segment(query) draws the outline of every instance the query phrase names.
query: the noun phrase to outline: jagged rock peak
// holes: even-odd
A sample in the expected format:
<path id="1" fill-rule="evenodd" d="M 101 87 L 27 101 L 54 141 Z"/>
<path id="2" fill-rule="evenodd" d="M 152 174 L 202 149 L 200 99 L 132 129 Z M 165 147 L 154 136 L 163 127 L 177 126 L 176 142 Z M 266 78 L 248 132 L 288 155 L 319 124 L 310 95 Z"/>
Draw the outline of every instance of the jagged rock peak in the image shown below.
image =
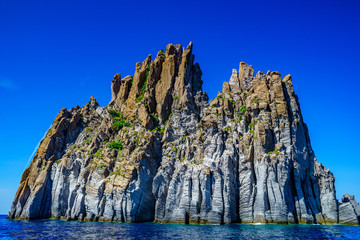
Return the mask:
<path id="1" fill-rule="evenodd" d="M 229 84 L 231 88 L 231 91 L 235 92 L 244 91 L 248 90 L 252 85 L 252 83 L 254 79 L 254 71 L 251 65 L 249 65 L 244 62 L 240 62 L 239 67 L 239 72 L 235 69 L 232 70 L 232 74 L 230 78 Z M 256 77 L 260 77 L 261 73 Z"/>
<path id="2" fill-rule="evenodd" d="M 150 128 L 155 124 L 151 119 L 151 115 L 155 115 L 159 119 L 160 123 L 164 123 L 173 109 L 179 108 L 183 104 L 191 104 L 195 101 L 194 97 L 200 92 L 202 92 L 202 87 L 201 72 L 199 64 L 194 64 L 194 56 L 192 53 L 192 41 L 184 50 L 181 45 L 168 44 L 165 52 L 159 51 L 154 61 L 151 58 L 150 54 L 142 63 L 138 62 L 135 69 L 134 77 L 128 77 L 120 80 L 120 74 L 115 75 L 111 85 L 112 99 L 110 103 L 120 110 L 124 112 L 125 118 L 139 118 L 145 127 Z"/>
<path id="3" fill-rule="evenodd" d="M 259 71 L 254 78 L 253 67 L 241 62 L 238 70 L 233 70 L 229 82 L 224 82 L 222 91 L 208 103 L 208 97 L 202 90 L 202 73 L 192 54 L 192 42 L 186 49 L 179 45 L 170 44 L 152 60 L 150 55 L 141 63 L 136 64 L 134 76 L 122 77 L 117 73 L 111 83 L 112 99 L 108 106 L 100 107 L 93 96 L 87 105 L 68 110 L 63 107 L 47 133 L 30 165 L 23 173 L 20 184 L 9 213 L 9 218 L 41 219 L 46 218 L 101 221 L 140 222 L 147 221 L 181 223 L 284 223 L 359 224 L 360 208 L 352 195 L 345 195 L 341 201 L 337 201 L 333 174 L 318 161 L 312 148 L 307 127 L 303 120 L 298 99 L 294 91 L 290 74 L 282 78 L 279 72 L 269 71 L 265 74 Z"/>
<path id="4" fill-rule="evenodd" d="M 111 82 L 111 91 L 112 95 L 111 102 L 112 104 L 115 99 L 116 99 L 120 89 L 121 81 L 121 75 L 122 74 L 118 73 L 114 76 L 114 78 Z"/>

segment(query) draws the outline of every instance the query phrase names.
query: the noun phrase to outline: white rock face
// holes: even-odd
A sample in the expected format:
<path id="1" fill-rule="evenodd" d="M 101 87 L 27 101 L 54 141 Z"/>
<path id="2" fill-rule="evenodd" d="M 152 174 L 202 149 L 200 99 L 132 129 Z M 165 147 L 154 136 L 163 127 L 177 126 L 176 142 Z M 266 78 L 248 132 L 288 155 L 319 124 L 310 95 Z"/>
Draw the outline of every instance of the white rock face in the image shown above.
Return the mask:
<path id="1" fill-rule="evenodd" d="M 192 43 L 185 49 L 169 44 L 165 53 L 160 51 L 153 62 L 150 55 L 142 64 L 137 63 L 135 75 L 120 80 L 120 74 L 115 75 L 112 85 L 112 100 L 107 107 L 101 109 L 94 98 L 82 108 L 77 107 L 70 110 L 62 109 L 42 143 L 30 166 L 24 173 L 9 214 L 10 218 L 34 219 L 39 218 L 72 219 L 98 221 L 186 223 L 215 224 L 240 222 L 245 223 L 284 223 L 359 224 L 360 208 L 352 196 L 346 194 L 340 203 L 336 198 L 333 174 L 317 160 L 311 146 L 308 130 L 302 118 L 298 99 L 294 92 L 290 74 L 282 79 L 279 72 L 258 73 L 254 78 L 254 69 L 245 63 L 240 63 L 239 73 L 234 69 L 229 82 L 224 83 L 222 93 L 208 103 L 207 95 L 202 90 L 201 71 L 199 65 L 193 63 Z"/>

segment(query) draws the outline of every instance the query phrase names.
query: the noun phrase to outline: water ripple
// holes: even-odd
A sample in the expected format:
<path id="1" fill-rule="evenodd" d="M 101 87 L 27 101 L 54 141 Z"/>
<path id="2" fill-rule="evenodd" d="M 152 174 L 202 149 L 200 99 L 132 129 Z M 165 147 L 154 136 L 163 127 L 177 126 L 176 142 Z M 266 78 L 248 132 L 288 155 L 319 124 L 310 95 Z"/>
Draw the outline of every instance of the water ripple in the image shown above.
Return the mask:
<path id="1" fill-rule="evenodd" d="M 277 239 L 360 239 L 360 226 L 355 226 L 333 225 L 329 226 L 319 225 L 254 225 L 242 224 L 220 225 L 187 225 L 167 224 L 145 223 L 112 223 L 92 222 L 43 220 L 26 221 L 12 220 L 5 219 L 5 216 L 0 216 L 0 238 L 5 239 L 105 239 L 193 239 L 207 239 Z"/>

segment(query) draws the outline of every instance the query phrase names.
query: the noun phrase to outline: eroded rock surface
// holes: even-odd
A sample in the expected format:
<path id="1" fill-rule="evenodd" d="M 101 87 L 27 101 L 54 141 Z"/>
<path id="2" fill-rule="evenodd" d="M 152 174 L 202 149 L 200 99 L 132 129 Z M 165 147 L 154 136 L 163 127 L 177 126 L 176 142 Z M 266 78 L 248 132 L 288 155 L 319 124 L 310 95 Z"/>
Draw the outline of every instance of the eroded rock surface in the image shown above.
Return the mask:
<path id="1" fill-rule="evenodd" d="M 43 140 L 29 168 L 25 170 L 9 214 L 10 218 L 32 219 L 49 218 L 72 220 L 139 222 L 147 221 L 179 223 L 232 223 L 237 222 L 286 223 L 359 224 L 360 208 L 353 196 L 347 195 L 340 202 L 335 198 L 334 175 L 317 160 L 311 146 L 307 127 L 303 120 L 298 100 L 293 88 L 290 74 L 282 78 L 280 73 L 269 71 L 265 74 L 259 71 L 255 76 L 252 66 L 241 62 L 238 70 L 233 71 L 229 82 L 224 82 L 222 92 L 209 102 L 206 93 L 202 91 L 202 74 L 199 64 L 195 63 L 191 43 L 186 47 L 169 44 L 165 51 L 160 51 L 154 60 L 149 56 L 141 63 L 137 63 L 134 76 L 127 76 L 121 80 L 121 74 L 116 74 L 111 82 L 111 101 L 108 106 L 100 107 L 94 97 L 84 106 L 68 110 L 62 109 Z"/>

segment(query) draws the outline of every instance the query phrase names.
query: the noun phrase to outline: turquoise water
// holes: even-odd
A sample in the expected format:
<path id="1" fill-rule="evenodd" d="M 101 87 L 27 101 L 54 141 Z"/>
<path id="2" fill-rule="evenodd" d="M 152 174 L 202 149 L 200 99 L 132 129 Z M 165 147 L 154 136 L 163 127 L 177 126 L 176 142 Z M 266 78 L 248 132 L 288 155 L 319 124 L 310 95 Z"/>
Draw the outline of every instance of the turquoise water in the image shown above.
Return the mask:
<path id="1" fill-rule="evenodd" d="M 167 224 L 145 223 L 111 223 L 91 222 L 44 220 L 25 221 L 4 219 L 6 216 L 0 215 L 0 239 L 96 239 L 100 240 L 105 239 L 205 239 L 297 239 L 360 239 L 360 226 L 355 226 L 333 225 L 334 226 L 312 225 L 254 225 L 242 224 L 220 225 L 187 225 Z"/>

